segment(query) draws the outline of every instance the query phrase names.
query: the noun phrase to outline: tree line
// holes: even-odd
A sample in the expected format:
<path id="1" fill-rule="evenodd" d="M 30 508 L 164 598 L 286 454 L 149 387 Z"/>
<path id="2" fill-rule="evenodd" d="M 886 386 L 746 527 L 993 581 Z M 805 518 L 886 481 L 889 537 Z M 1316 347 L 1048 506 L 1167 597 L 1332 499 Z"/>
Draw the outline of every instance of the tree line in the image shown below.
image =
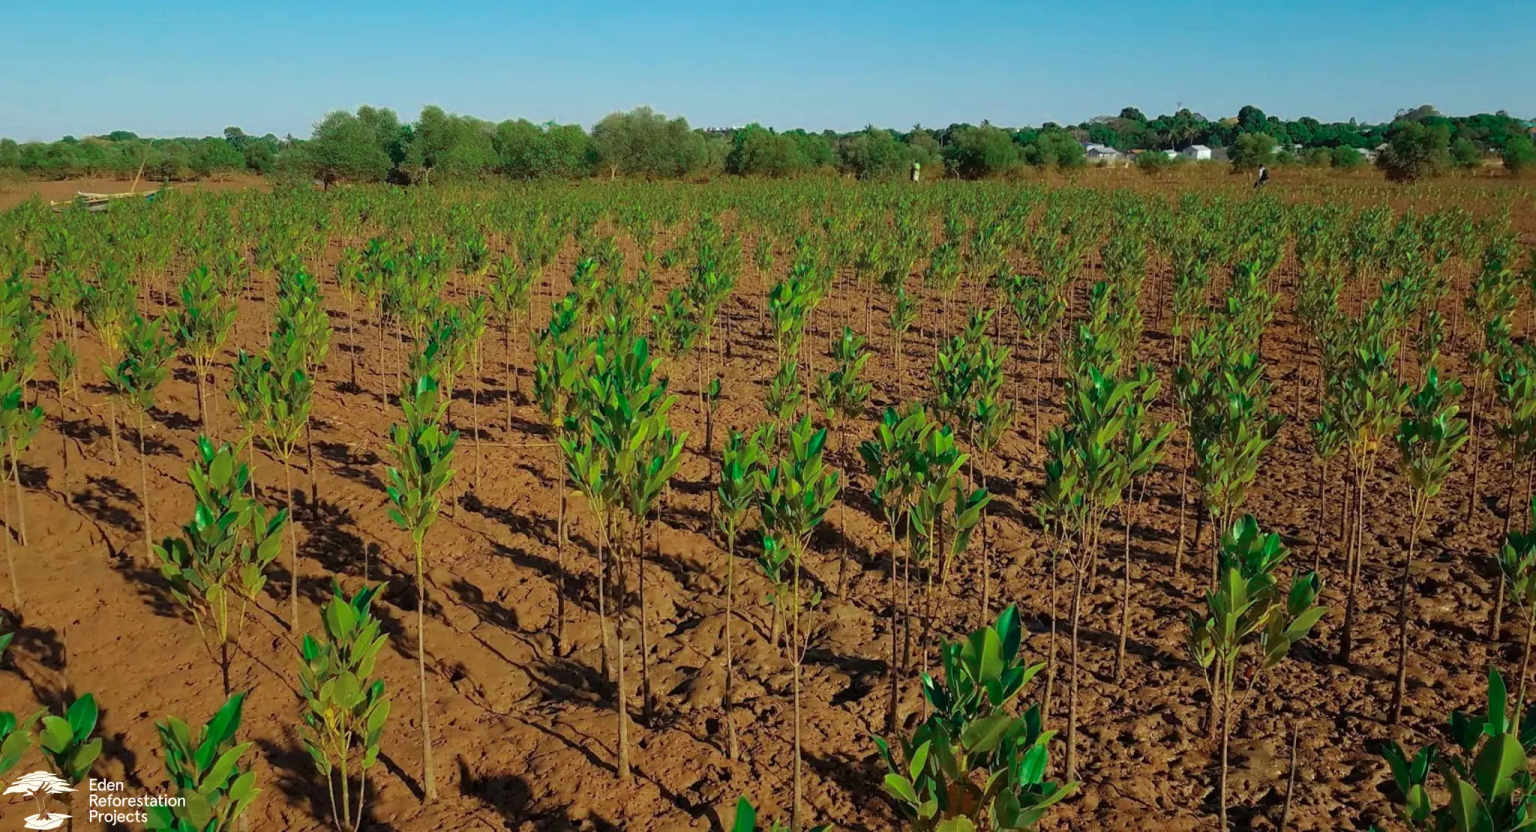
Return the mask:
<path id="1" fill-rule="evenodd" d="M 670 117 L 646 107 L 612 113 L 591 127 L 516 119 L 495 123 L 428 105 L 414 122 L 403 122 L 393 110 L 368 106 L 331 112 L 318 122 L 309 138 L 254 136 L 232 126 L 216 137 L 148 139 L 123 130 L 83 139 L 67 136 L 53 143 L 0 140 L 0 170 L 37 178 L 141 175 L 153 180 L 192 180 L 239 172 L 336 182 L 421 182 L 477 178 L 556 179 L 620 176 L 653 179 L 705 178 L 721 174 L 778 177 L 825 171 L 865 179 L 900 179 L 920 165 L 924 177 L 986 178 L 1027 166 L 1068 170 L 1090 164 L 1083 145 L 1093 142 L 1122 151 L 1176 150 L 1197 144 L 1230 149 L 1236 168 L 1271 159 L 1347 168 L 1363 163 L 1361 151 L 1383 148 L 1389 175 L 1405 180 L 1481 164 L 1485 157 L 1501 155 L 1511 170 L 1536 166 L 1530 123 L 1504 113 L 1449 117 L 1426 105 L 1401 112 L 1389 123 L 1322 122 L 1309 116 L 1288 122 L 1246 105 L 1235 116 L 1212 120 L 1187 109 L 1150 119 L 1133 107 L 1074 125 L 1007 128 L 985 122 L 898 131 L 872 126 L 856 132 L 776 130 L 755 123 L 733 129 L 694 129 L 683 117 Z M 1164 154 L 1145 154 L 1148 169 L 1160 168 Z M 1398 164 L 1407 153 L 1413 164 Z"/>

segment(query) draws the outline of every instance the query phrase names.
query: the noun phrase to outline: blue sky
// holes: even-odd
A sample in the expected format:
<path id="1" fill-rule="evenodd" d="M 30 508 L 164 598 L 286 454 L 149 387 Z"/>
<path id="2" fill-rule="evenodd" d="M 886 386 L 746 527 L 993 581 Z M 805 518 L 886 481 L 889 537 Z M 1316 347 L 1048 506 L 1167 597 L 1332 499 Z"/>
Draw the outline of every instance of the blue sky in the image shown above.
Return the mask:
<path id="1" fill-rule="evenodd" d="M 236 124 L 249 132 L 306 135 L 328 109 L 390 106 L 410 121 L 425 103 L 492 120 L 514 117 L 590 124 L 611 111 L 646 104 L 700 126 L 733 126 L 756 120 L 774 127 L 856 129 L 868 123 L 898 128 L 987 119 L 1004 125 L 1075 122 L 1135 104 L 1150 116 L 1183 104 L 1214 119 L 1250 102 L 1285 118 L 1384 120 L 1400 109 L 1428 102 L 1452 114 L 1503 110 L 1536 118 L 1536 1 L 1405 0 L 1374 4 L 1294 0 L 1270 3 L 1109 0 L 1091 3 L 917 2 L 612 2 L 311 2 L 280 0 L 252 3 L 121 0 L 0 0 L 0 135 L 30 141 L 127 129 L 145 135 L 207 135 Z"/>

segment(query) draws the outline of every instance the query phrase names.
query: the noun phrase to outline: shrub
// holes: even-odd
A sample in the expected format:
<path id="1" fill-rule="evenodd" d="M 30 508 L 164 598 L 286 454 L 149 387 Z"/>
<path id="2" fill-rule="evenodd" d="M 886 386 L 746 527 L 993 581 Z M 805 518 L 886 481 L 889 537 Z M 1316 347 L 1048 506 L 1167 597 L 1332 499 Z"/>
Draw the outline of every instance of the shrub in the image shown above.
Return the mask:
<path id="1" fill-rule="evenodd" d="M 1135 164 L 1138 170 L 1149 175 L 1156 175 L 1177 166 L 1182 162 L 1187 161 L 1181 157 L 1168 155 L 1160 150 L 1153 150 L 1144 151 L 1136 157 Z"/>
<path id="2" fill-rule="evenodd" d="M 1451 165 L 1448 128 L 1443 126 L 1429 127 L 1419 123 L 1404 123 L 1394 129 L 1387 146 L 1377 160 L 1377 167 L 1382 170 L 1390 181 L 1403 182 L 1431 178 L 1444 174 Z"/>
<path id="3" fill-rule="evenodd" d="M 1041 169 L 1054 166 L 1061 170 L 1080 168 L 1086 165 L 1086 151 L 1069 133 L 1059 130 L 1048 130 L 1040 133 L 1034 142 L 1025 147 L 1023 153 L 1024 162 Z"/>
<path id="4" fill-rule="evenodd" d="M 1502 156 L 1504 167 L 1512 173 L 1518 174 L 1527 169 L 1536 168 L 1536 144 L 1529 138 L 1522 136 L 1517 136 L 1509 140 L 1505 145 Z"/>
<path id="5" fill-rule="evenodd" d="M 950 145 L 945 150 L 946 164 L 957 171 L 962 177 L 974 179 L 1005 173 L 1020 162 L 1020 150 L 1007 132 L 991 125 L 983 125 L 975 128 L 957 130 Z"/>
<path id="6" fill-rule="evenodd" d="M 1458 169 L 1475 169 L 1481 165 L 1482 155 L 1477 145 L 1467 138 L 1459 138 L 1450 147 L 1451 164 Z"/>
<path id="7" fill-rule="evenodd" d="M 1366 159 L 1364 155 L 1360 153 L 1358 149 L 1345 146 L 1332 148 L 1330 155 L 1332 167 L 1345 170 L 1354 169 L 1365 165 Z"/>
<path id="8" fill-rule="evenodd" d="M 1234 172 L 1255 171 L 1259 166 L 1271 163 L 1274 156 L 1277 141 L 1265 133 L 1245 133 L 1237 138 L 1230 151 L 1230 161 Z"/>

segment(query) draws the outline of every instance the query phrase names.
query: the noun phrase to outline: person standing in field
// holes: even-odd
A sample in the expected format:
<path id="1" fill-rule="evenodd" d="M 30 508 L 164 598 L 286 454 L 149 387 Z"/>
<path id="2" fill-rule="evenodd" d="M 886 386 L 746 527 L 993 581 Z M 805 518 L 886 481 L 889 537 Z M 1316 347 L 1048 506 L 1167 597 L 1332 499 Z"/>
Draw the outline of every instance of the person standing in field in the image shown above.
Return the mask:
<path id="1" fill-rule="evenodd" d="M 1266 185 L 1269 179 L 1269 173 L 1267 169 L 1267 166 L 1261 165 L 1258 170 L 1258 177 L 1254 184 L 1254 189 L 1258 189 Z"/>

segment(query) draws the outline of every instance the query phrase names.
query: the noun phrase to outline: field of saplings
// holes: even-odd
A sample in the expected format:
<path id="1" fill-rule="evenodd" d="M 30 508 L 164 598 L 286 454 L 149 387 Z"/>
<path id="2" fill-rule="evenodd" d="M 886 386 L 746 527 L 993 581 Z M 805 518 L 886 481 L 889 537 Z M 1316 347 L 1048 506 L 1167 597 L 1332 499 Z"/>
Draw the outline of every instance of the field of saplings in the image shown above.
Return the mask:
<path id="1" fill-rule="evenodd" d="M 65 813 L 83 831 L 94 778 L 181 800 L 144 810 L 150 830 L 766 830 L 1412 829 L 1505 832 L 1536 821 L 1533 631 L 1536 627 L 1536 325 L 1536 196 L 1518 188 L 1332 186 L 1282 194 L 1219 186 L 1169 192 L 993 183 L 877 185 L 811 181 L 171 192 L 93 212 L 32 201 L 0 215 L 0 648 L 0 780 L 42 771 L 0 799 L 0 821 Z"/>

